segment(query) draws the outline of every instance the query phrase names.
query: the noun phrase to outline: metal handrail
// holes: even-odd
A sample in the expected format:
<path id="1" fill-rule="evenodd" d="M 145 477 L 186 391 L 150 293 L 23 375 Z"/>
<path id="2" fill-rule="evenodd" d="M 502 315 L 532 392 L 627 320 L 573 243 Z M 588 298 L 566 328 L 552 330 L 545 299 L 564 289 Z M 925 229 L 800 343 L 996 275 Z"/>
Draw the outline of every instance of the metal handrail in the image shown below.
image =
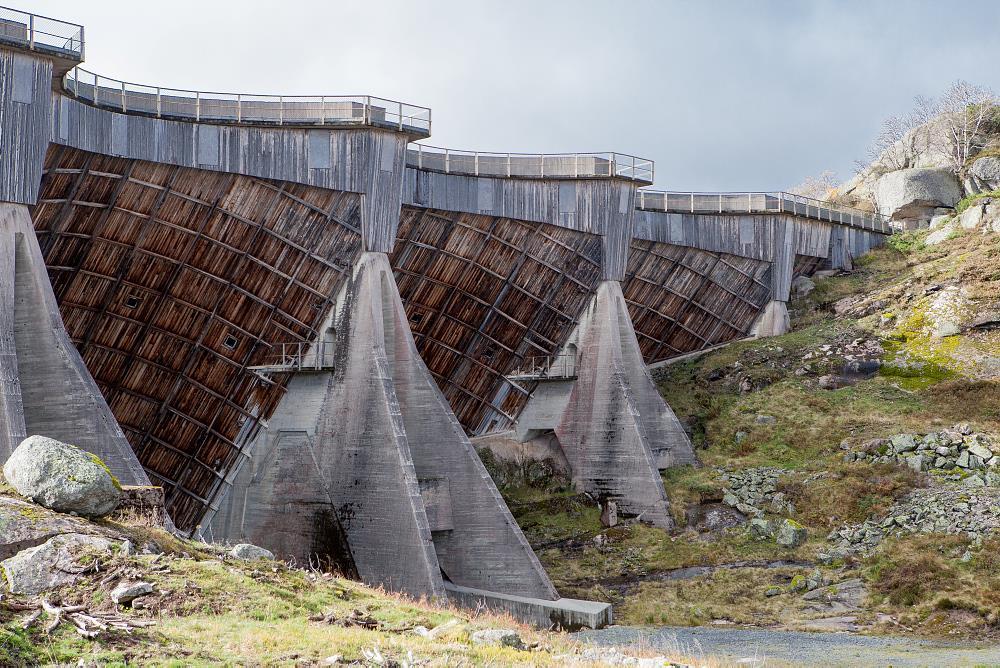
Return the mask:
<path id="1" fill-rule="evenodd" d="M 429 135 L 431 126 L 431 109 L 368 95 L 300 96 L 265 95 L 200 91 L 143 85 L 102 76 L 76 66 L 63 77 L 63 88 L 68 94 L 89 104 L 119 112 L 163 118 L 230 124 L 257 124 L 285 126 L 372 126 L 424 136 Z"/>
<path id="2" fill-rule="evenodd" d="M 652 160 L 615 152 L 562 153 L 508 153 L 456 150 L 411 142 L 407 149 L 407 165 L 424 170 L 475 176 L 524 178 L 590 178 L 613 177 L 629 179 L 645 183 L 653 183 L 654 165 Z"/>
<path id="3" fill-rule="evenodd" d="M 332 369 L 335 364 L 335 342 L 323 340 L 312 343 L 304 342 L 286 342 L 272 344 L 270 353 L 265 355 L 260 364 L 249 367 L 252 371 L 271 373 L 311 370 L 323 370 Z"/>
<path id="4" fill-rule="evenodd" d="M 643 210 L 679 213 L 783 213 L 860 228 L 889 235 L 894 231 L 886 216 L 828 202 L 780 191 L 764 192 L 682 192 L 639 189 L 636 207 Z"/>
<path id="5" fill-rule="evenodd" d="M 527 379 L 568 379 L 575 378 L 577 374 L 576 365 L 576 355 L 571 353 L 565 353 L 557 355 L 525 357 L 517 370 L 509 374 L 508 378 Z"/>
<path id="6" fill-rule="evenodd" d="M 84 28 L 80 25 L 7 7 L 0 7 L 0 43 L 13 44 L 17 46 L 82 61 L 84 53 Z"/>

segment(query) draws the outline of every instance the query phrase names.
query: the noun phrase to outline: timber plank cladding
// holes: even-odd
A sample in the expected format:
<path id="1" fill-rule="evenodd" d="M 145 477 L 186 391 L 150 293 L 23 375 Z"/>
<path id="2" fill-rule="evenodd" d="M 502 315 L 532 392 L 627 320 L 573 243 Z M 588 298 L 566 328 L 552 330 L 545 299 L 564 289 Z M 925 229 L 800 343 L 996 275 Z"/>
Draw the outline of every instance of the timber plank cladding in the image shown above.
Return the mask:
<path id="1" fill-rule="evenodd" d="M 359 195 L 318 187 L 116 157 L 53 144 L 48 152 L 33 221 L 66 328 L 149 475 L 166 489 L 169 510 L 180 527 L 192 527 L 207 509 L 215 489 L 239 456 L 239 443 L 274 409 L 288 379 L 279 375 L 269 384 L 247 367 L 262 364 L 276 342 L 314 342 L 333 298 L 362 249 Z M 546 223 L 404 206 L 391 261 L 419 352 L 465 429 L 472 434 L 510 426 L 531 390 L 514 386 L 505 378 L 527 358 L 558 353 L 602 280 L 600 236 Z M 632 241 L 623 289 L 645 359 L 649 363 L 745 336 L 770 296 L 767 261 L 643 240 Z"/>
<path id="2" fill-rule="evenodd" d="M 309 342 L 329 309 L 331 299 L 361 251 L 359 195 L 102 155 L 54 145 L 48 154 L 33 220 L 65 326 L 149 475 L 166 489 L 169 510 L 178 526 L 189 527 L 201 516 L 218 481 L 237 460 L 240 431 L 248 432 L 275 407 L 286 379 L 279 377 L 269 384 L 246 367 L 263 362 L 271 342 Z"/>

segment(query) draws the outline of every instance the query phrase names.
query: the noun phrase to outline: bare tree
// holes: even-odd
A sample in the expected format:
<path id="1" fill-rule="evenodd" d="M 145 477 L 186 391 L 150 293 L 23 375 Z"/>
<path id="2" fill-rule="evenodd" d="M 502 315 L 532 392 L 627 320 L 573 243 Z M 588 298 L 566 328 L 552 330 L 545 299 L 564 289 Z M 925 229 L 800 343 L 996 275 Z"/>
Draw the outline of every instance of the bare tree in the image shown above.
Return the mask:
<path id="1" fill-rule="evenodd" d="M 967 160 L 984 145 L 982 132 L 998 112 L 998 100 L 991 90 L 959 80 L 949 86 L 939 100 L 916 95 L 913 108 L 907 114 L 889 116 L 883 123 L 878 135 L 869 148 L 866 161 L 856 161 L 858 172 L 863 173 L 875 163 L 890 171 L 906 168 L 914 148 L 906 145 L 905 141 L 912 130 L 940 117 L 942 125 L 941 129 L 929 128 L 927 135 L 927 148 L 946 157 L 950 168 L 957 173 L 963 168 Z"/>
<path id="2" fill-rule="evenodd" d="M 790 193 L 816 199 L 824 199 L 838 184 L 835 173 L 829 170 L 826 170 L 816 176 L 809 176 L 804 179 L 803 182 L 789 189 Z"/>
<path id="3" fill-rule="evenodd" d="M 942 115 L 945 132 L 941 139 L 943 152 L 948 156 L 951 169 L 957 173 L 962 170 L 969 158 L 976 152 L 983 148 L 985 144 L 982 132 L 997 112 L 998 97 L 989 89 L 977 86 L 963 80 L 958 80 L 951 84 L 942 96 L 937 106 L 938 113 Z"/>

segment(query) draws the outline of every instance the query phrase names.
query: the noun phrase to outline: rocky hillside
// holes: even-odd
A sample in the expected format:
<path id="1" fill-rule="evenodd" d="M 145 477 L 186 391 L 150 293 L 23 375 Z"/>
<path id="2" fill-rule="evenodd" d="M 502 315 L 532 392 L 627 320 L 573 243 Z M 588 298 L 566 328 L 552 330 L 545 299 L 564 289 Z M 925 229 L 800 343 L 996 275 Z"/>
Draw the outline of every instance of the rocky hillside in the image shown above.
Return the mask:
<path id="1" fill-rule="evenodd" d="M 680 530 L 672 534 L 639 524 L 607 525 L 596 506 L 539 463 L 490 463 L 515 513 L 562 592 L 614 602 L 618 622 L 647 625 L 736 624 L 785 628 L 997 638 L 1000 634 L 1000 572 L 995 568 L 1000 540 L 1000 297 L 1000 207 L 982 197 L 949 215 L 947 236 L 926 228 L 896 235 L 888 246 L 857 260 L 853 273 L 798 280 L 792 311 L 793 332 L 780 337 L 741 342 L 694 359 L 666 366 L 654 374 L 665 397 L 690 430 L 703 466 L 672 469 L 663 478 Z M 981 206 L 974 225 L 968 211 Z"/>

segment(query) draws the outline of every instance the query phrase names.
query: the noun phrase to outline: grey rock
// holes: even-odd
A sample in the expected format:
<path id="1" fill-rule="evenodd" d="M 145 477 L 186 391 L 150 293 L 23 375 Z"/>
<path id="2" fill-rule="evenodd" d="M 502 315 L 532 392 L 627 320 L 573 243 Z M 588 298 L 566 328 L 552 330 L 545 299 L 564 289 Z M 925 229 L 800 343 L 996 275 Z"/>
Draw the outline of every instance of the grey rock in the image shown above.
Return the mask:
<path id="1" fill-rule="evenodd" d="M 914 435 L 910 434 L 899 434 L 894 436 L 889 440 L 895 452 L 900 453 L 911 452 L 917 448 L 917 444 Z"/>
<path id="2" fill-rule="evenodd" d="M 777 420 L 774 416 L 766 415 L 757 415 L 755 419 L 755 423 L 761 425 L 772 425 L 776 424 Z"/>
<path id="3" fill-rule="evenodd" d="M 1000 158 L 993 156 L 985 156 L 974 160 L 967 172 L 965 183 L 966 190 L 971 193 L 976 193 L 992 191 L 1000 189 Z"/>
<path id="4" fill-rule="evenodd" d="M 986 461 L 993 457 L 993 452 L 987 447 L 979 443 L 973 443 L 968 449 L 970 454 L 978 457 L 985 461 Z"/>
<path id="5" fill-rule="evenodd" d="M 526 648 L 520 636 L 516 631 L 508 629 L 487 629 L 474 632 L 471 637 L 473 644 L 480 645 L 496 645 L 510 647 L 522 650 Z"/>
<path id="6" fill-rule="evenodd" d="M 768 588 L 765 592 L 765 597 L 771 597 L 782 594 L 783 592 L 782 588 L 775 586 L 773 586 Z"/>
<path id="7" fill-rule="evenodd" d="M 953 173 L 948 168 L 910 168 L 890 172 L 880 177 L 875 186 L 875 196 L 879 211 L 893 220 L 920 219 L 928 220 L 934 213 L 934 209 L 943 206 L 952 207 L 962 198 L 961 186 Z"/>
<path id="8" fill-rule="evenodd" d="M 961 468 L 970 468 L 970 456 L 968 450 L 963 450 L 960 454 L 956 461 L 956 465 Z"/>
<path id="9" fill-rule="evenodd" d="M 772 538 L 775 534 L 775 530 L 771 522 L 762 518 L 754 518 L 750 520 L 749 525 L 751 535 L 759 540 Z"/>
<path id="10" fill-rule="evenodd" d="M 805 276 L 797 276 L 792 280 L 790 288 L 792 297 L 795 298 L 803 298 L 812 292 L 816 287 L 814 282 L 809 278 Z"/>
<path id="11" fill-rule="evenodd" d="M 942 225 L 930 232 L 925 239 L 925 244 L 929 246 L 938 245 L 951 237 L 954 232 L 958 229 L 958 223 L 956 219 L 952 218 Z"/>
<path id="12" fill-rule="evenodd" d="M 913 470 L 917 472 L 922 471 L 925 467 L 925 456 L 918 454 L 917 455 L 913 455 L 906 458 L 906 464 Z"/>
<path id="13" fill-rule="evenodd" d="M 106 538 L 76 533 L 70 533 L 53 537 L 41 545 L 24 550 L 12 557 L 0 562 L 10 591 L 17 594 L 36 595 L 75 583 L 80 577 L 80 559 L 86 556 L 102 553 L 111 554 L 112 542 Z"/>
<path id="14" fill-rule="evenodd" d="M 933 216 L 930 220 L 929 224 L 929 228 L 933 230 L 940 227 L 952 218 L 952 214 L 948 213 L 944 214 L 937 214 Z"/>
<path id="15" fill-rule="evenodd" d="M 97 534 L 110 536 L 114 533 L 98 527 L 80 518 L 59 514 L 29 502 L 7 497 L 0 497 L 0 560 L 6 559 L 28 548 L 35 547 L 60 534 L 73 533 Z"/>
<path id="16" fill-rule="evenodd" d="M 107 467 L 95 456 L 75 446 L 42 436 L 35 435 L 24 439 L 7 460 L 3 468 L 4 477 L 20 494 L 48 508 L 66 513 L 73 513 L 89 517 L 100 517 L 112 511 L 118 503 L 121 493 L 120 486 Z"/>
<path id="17" fill-rule="evenodd" d="M 275 559 L 274 554 L 270 551 L 264 548 L 252 544 L 242 543 L 234 546 L 230 552 L 231 556 L 237 559 L 248 561 L 260 559 Z"/>
<path id="18" fill-rule="evenodd" d="M 797 523 L 789 519 L 784 519 L 779 522 L 775 536 L 777 544 L 787 547 L 796 547 L 804 543 L 807 537 L 807 530 Z"/>
<path id="19" fill-rule="evenodd" d="M 122 605 L 130 604 L 134 599 L 150 594 L 154 591 L 151 583 L 141 582 L 125 582 L 121 583 L 114 588 L 111 593 L 112 602 Z"/>
<path id="20" fill-rule="evenodd" d="M 967 208 L 957 219 L 958 225 L 963 229 L 974 229 L 980 226 L 983 220 L 985 206 L 977 202 Z"/>

